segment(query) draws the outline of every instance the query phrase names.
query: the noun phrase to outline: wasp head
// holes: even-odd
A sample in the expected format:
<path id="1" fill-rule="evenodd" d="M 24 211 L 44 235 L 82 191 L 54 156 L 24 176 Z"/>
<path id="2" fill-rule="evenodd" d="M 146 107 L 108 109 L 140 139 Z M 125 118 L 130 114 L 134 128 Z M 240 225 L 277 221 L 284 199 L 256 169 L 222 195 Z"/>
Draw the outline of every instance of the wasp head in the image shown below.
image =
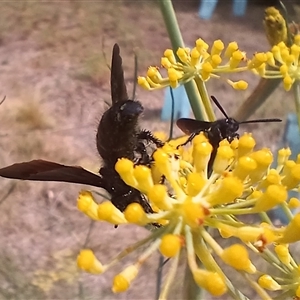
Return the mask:
<path id="1" fill-rule="evenodd" d="M 115 106 L 116 112 L 115 116 L 117 122 L 124 124 L 136 121 L 139 116 L 143 111 L 143 107 L 140 102 L 131 100 L 127 100 L 119 103 Z"/>

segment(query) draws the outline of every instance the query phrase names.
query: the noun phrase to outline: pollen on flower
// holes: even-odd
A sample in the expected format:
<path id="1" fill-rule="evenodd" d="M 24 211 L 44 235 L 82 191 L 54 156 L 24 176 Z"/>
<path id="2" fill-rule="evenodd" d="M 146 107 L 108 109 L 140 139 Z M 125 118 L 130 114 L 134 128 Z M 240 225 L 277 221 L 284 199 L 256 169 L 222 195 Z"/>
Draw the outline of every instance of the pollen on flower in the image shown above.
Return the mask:
<path id="1" fill-rule="evenodd" d="M 178 254 L 179 251 L 182 245 L 182 237 L 179 236 L 174 234 L 167 234 L 162 237 L 162 238 L 159 249 L 160 249 L 161 254 L 167 257 L 173 257 Z"/>

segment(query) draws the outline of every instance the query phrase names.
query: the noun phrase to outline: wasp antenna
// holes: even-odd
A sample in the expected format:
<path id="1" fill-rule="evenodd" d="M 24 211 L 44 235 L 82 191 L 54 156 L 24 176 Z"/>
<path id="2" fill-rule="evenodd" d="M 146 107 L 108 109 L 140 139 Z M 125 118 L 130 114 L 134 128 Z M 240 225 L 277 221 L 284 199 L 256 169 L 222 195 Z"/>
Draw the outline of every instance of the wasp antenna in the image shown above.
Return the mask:
<path id="1" fill-rule="evenodd" d="M 239 122 L 239 124 L 256 123 L 260 123 L 275 122 L 282 122 L 282 120 L 277 118 L 272 118 L 268 119 L 263 119 L 251 120 L 247 121 Z"/>
<path id="2" fill-rule="evenodd" d="M 170 91 L 172 103 L 171 112 L 171 116 L 170 127 L 168 141 L 170 141 L 172 139 L 173 131 L 174 118 L 175 108 L 175 101 L 174 96 L 173 89 L 174 88 L 170 87 Z"/>
<path id="3" fill-rule="evenodd" d="M 215 104 L 222 113 L 227 119 L 229 118 L 227 114 L 224 109 L 216 98 L 217 97 L 211 96 L 211 98 Z"/>
<path id="4" fill-rule="evenodd" d="M 0 101 L 0 105 L 5 101 L 6 97 L 6 94 L 3 99 Z"/>
<path id="5" fill-rule="evenodd" d="M 134 75 L 133 79 L 134 77 L 134 82 L 132 94 L 132 100 L 135 99 L 136 89 L 137 84 L 138 70 L 138 56 L 136 51 L 134 51 Z"/>

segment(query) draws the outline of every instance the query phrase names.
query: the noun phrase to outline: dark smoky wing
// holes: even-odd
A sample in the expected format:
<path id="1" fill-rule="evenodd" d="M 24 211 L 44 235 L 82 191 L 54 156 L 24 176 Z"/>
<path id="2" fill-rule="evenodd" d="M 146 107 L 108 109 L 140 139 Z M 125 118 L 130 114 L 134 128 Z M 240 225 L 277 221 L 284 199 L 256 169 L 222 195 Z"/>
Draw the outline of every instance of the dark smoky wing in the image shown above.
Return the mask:
<path id="1" fill-rule="evenodd" d="M 112 105 L 113 105 L 119 101 L 126 100 L 128 99 L 127 91 L 124 78 L 124 74 L 122 64 L 122 59 L 120 55 L 120 49 L 118 44 L 115 44 L 113 48 L 112 58 L 111 69 L 111 91 Z"/>
<path id="2" fill-rule="evenodd" d="M 34 160 L 29 162 L 17 163 L 4 168 L 0 169 L 0 176 L 5 178 L 26 180 L 41 181 L 53 181 L 73 183 L 84 184 L 100 187 L 103 187 L 103 183 L 101 177 L 86 170 L 81 167 L 77 166 L 67 166 L 52 162 L 48 161 L 40 160 Z"/>
<path id="3" fill-rule="evenodd" d="M 193 133 L 207 130 L 212 127 L 213 122 L 209 122 L 203 121 L 187 118 L 179 118 L 176 123 L 180 130 L 184 132 L 185 134 L 189 135 Z"/>

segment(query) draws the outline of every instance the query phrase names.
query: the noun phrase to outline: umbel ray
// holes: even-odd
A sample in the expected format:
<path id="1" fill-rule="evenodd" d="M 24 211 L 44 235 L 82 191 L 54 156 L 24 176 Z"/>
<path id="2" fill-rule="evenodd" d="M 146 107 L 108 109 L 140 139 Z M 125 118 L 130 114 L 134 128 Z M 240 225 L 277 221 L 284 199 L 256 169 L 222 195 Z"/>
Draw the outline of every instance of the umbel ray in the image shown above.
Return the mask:
<path id="1" fill-rule="evenodd" d="M 141 130 L 139 124 L 139 118 L 143 111 L 143 107 L 139 101 L 132 100 L 128 99 L 119 47 L 116 43 L 113 47 L 111 69 L 111 91 L 112 105 L 106 110 L 102 116 L 97 130 L 96 141 L 97 149 L 103 161 L 103 165 L 99 171 L 99 175 L 91 172 L 79 166 L 70 166 L 64 165 L 54 162 L 42 160 L 35 160 L 14 164 L 0 169 L 0 176 L 7 178 L 15 179 L 39 181 L 53 181 L 84 184 L 102 188 L 110 194 L 112 203 L 122 211 L 131 203 L 135 202 L 140 203 L 144 210 L 149 213 L 153 212 L 152 208 L 144 196 L 137 190 L 125 184 L 118 174 L 115 170 L 115 164 L 119 158 L 126 158 L 131 160 L 138 164 L 142 164 L 149 165 L 151 161 L 151 156 L 147 151 L 147 144 L 151 143 L 158 147 L 163 146 L 163 142 L 153 136 L 151 132 L 147 130 Z"/>

